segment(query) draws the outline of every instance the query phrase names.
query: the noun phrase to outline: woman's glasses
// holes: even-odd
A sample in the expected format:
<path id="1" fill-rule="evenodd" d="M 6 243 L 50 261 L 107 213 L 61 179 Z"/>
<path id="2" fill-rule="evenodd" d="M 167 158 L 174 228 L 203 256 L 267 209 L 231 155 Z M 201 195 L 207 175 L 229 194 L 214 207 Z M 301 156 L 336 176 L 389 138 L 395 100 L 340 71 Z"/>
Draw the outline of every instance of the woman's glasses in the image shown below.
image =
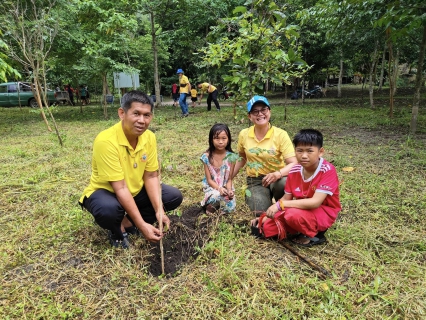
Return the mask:
<path id="1" fill-rule="evenodd" d="M 261 112 L 263 115 L 267 114 L 268 110 L 269 112 L 269 108 L 267 107 L 262 107 L 264 108 L 252 110 L 250 113 L 256 116 L 260 114 Z"/>

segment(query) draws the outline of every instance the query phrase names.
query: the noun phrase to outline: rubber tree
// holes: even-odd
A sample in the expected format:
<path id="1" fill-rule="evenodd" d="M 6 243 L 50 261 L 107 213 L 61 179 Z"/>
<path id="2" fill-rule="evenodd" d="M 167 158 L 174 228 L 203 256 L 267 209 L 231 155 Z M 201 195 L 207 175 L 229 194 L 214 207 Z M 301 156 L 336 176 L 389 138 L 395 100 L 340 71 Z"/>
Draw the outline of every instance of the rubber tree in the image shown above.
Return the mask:
<path id="1" fill-rule="evenodd" d="M 245 6 L 237 6 L 233 11 L 234 17 L 222 20 L 218 27 L 214 28 L 211 36 L 216 37 L 216 41 L 199 50 L 204 66 L 220 67 L 224 64 L 230 66 L 230 74 L 224 77 L 226 84 L 235 92 L 234 103 L 234 118 L 236 118 L 236 107 L 237 101 L 245 101 L 255 93 L 263 93 L 265 83 L 269 81 L 280 85 L 284 83 L 289 84 L 291 79 L 302 76 L 308 69 L 306 62 L 302 60 L 297 40 L 299 36 L 297 25 L 286 25 L 287 18 L 284 7 L 278 6 L 275 2 L 266 0 L 248 0 Z"/>
<path id="2" fill-rule="evenodd" d="M 159 0 L 142 0 L 140 3 L 140 13 L 149 15 L 150 23 L 151 46 L 153 61 L 153 77 L 155 96 L 155 106 L 157 107 L 161 106 L 161 90 L 159 64 L 159 35 L 162 31 L 160 22 L 170 15 L 174 15 L 173 9 L 176 5 L 176 1 L 172 0 L 167 0 L 163 1 Z"/>
<path id="3" fill-rule="evenodd" d="M 389 42 L 396 43 L 405 39 L 411 30 L 418 30 L 422 35 L 418 43 L 419 48 L 418 52 L 417 70 L 415 86 L 415 91 L 413 99 L 412 112 L 410 123 L 410 134 L 415 134 L 417 129 L 417 123 L 420 100 L 420 92 L 423 76 L 423 68 L 425 56 L 426 44 L 426 3 L 415 0 L 407 0 L 403 2 L 399 1 L 390 1 L 386 7 L 386 11 L 376 23 L 379 26 L 385 26 L 388 31 Z"/>
<path id="4" fill-rule="evenodd" d="M 102 80 L 103 88 L 103 103 L 104 117 L 108 119 L 108 110 L 106 100 L 106 94 L 110 92 L 108 85 L 107 76 L 116 71 L 123 71 L 129 73 L 138 72 L 135 66 L 137 61 L 131 61 L 127 58 L 129 55 L 128 49 L 130 43 L 137 41 L 137 35 L 138 23 L 135 11 L 134 5 L 125 0 L 104 0 L 100 1 L 84 0 L 75 0 L 77 11 L 77 22 L 81 31 L 79 41 L 79 45 L 85 54 L 79 62 L 80 66 L 74 66 L 78 70 L 90 66 L 99 76 Z"/>
<path id="5" fill-rule="evenodd" d="M 340 56 L 335 58 L 339 63 L 340 73 L 339 78 L 338 97 L 342 97 L 340 88 L 343 74 L 344 62 L 350 62 L 356 69 L 368 65 L 369 79 L 371 80 L 370 85 L 370 106 L 374 107 L 373 94 L 373 79 L 375 78 L 373 73 L 376 68 L 378 53 L 377 45 L 384 42 L 384 38 L 383 34 L 384 28 L 378 29 L 373 26 L 373 22 L 378 19 L 383 12 L 382 6 L 377 1 L 346 1 L 320 0 L 313 6 L 302 11 L 300 15 L 303 23 L 315 23 L 325 35 L 324 40 L 335 47 Z M 361 63 L 356 65 L 357 60 Z"/>

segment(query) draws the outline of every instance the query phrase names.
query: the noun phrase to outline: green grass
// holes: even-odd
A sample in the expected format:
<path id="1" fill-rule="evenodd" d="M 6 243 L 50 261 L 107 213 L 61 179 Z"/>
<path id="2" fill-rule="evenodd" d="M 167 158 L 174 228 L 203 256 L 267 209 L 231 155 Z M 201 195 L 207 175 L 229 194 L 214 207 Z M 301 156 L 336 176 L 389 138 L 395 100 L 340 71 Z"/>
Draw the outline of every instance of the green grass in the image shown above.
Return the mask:
<path id="1" fill-rule="evenodd" d="M 60 107 L 54 111 L 65 145 L 61 148 L 55 135 L 47 131 L 39 115 L 26 108 L 1 109 L 0 130 L 2 138 L 0 149 L 0 223 L 3 231 L 0 236 L 0 319 L 320 319 L 420 319 L 426 317 L 426 223 L 424 217 L 426 210 L 426 115 L 423 108 L 418 120 L 419 133 L 415 138 L 407 136 L 411 109 L 403 101 L 393 119 L 389 119 L 386 106 L 373 110 L 360 106 L 357 100 L 308 101 L 303 106 L 298 102 L 287 106 L 287 122 L 279 99 L 274 99 L 273 124 L 286 129 L 291 137 L 301 128 L 313 127 L 322 131 L 325 137 L 326 158 L 335 164 L 341 181 L 341 200 L 343 208 L 338 220 L 328 233 L 328 244 L 297 251 L 331 272 L 332 276 L 323 281 L 318 273 L 279 244 L 257 240 L 249 235 L 248 221 L 250 217 L 242 195 L 243 175 L 236 177 L 237 212 L 221 221 L 211 240 L 200 252 L 198 258 L 173 278 L 154 278 L 148 272 L 148 247 L 142 239 L 136 239 L 131 250 L 112 250 L 107 243 L 105 234 L 93 221 L 89 213 L 81 211 L 76 202 L 89 179 L 92 141 L 97 134 L 117 121 L 116 110 L 110 107 L 110 120 L 104 120 L 101 108 L 96 106 L 85 107 L 82 115 L 78 108 Z M 235 123 L 231 107 L 226 107 L 219 113 L 197 106 L 189 118 L 181 119 L 174 116 L 179 113 L 169 106 L 157 110 L 151 127 L 157 136 L 162 167 L 163 181 L 181 189 L 185 198 L 179 213 L 202 200 L 201 182 L 203 171 L 199 157 L 206 148 L 209 129 L 216 122 L 226 122 L 230 127 L 235 151 L 239 131 L 248 126 L 246 114 L 240 109 Z M 343 167 L 355 167 L 353 172 L 343 172 Z"/>

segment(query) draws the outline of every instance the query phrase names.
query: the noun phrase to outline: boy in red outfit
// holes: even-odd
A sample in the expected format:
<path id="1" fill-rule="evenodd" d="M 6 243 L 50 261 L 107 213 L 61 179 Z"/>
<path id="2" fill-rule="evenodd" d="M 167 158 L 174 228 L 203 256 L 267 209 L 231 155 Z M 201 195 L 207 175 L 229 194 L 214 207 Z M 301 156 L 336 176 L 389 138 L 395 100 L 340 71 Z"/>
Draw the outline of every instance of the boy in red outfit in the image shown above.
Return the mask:
<path id="1" fill-rule="evenodd" d="M 303 129 L 293 139 L 298 164 L 292 167 L 288 175 L 285 187 L 285 194 L 281 199 L 267 209 L 266 214 L 268 218 L 273 218 L 277 212 L 284 212 L 284 225 L 285 229 L 288 234 L 300 234 L 296 237 L 291 241 L 297 245 L 310 246 L 323 243 L 326 241 L 324 234 L 327 230 L 335 221 L 341 209 L 341 205 L 339 199 L 339 183 L 335 167 L 330 163 L 321 157 L 324 153 L 323 142 L 323 136 L 319 131 L 312 129 Z M 252 221 L 252 226 L 256 226 L 258 222 L 258 218 Z M 268 223 L 266 218 L 264 223 Z"/>

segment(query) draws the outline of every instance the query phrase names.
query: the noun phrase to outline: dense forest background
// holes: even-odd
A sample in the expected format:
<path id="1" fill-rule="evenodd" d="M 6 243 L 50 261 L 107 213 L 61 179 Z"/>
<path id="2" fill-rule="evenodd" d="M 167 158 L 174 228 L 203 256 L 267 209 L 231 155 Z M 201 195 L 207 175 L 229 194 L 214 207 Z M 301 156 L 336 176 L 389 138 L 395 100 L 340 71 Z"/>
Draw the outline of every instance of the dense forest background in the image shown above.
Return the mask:
<path id="1" fill-rule="evenodd" d="M 304 87 L 337 85 L 340 97 L 340 85 L 346 83 L 361 83 L 369 89 L 371 105 L 374 109 L 374 93 L 385 85 L 390 88 L 390 117 L 393 112 L 393 96 L 399 86 L 416 86 L 411 131 L 415 132 L 424 68 L 424 56 L 426 41 L 426 5 L 419 0 L 352 0 L 342 1 L 330 0 L 310 1 L 292 0 L 288 1 L 254 0 L 143 0 L 132 2 L 125 0 L 70 0 L 5 0 L 0 5 L 2 23 L 0 27 L 0 79 L 38 80 L 53 87 L 69 84 L 75 87 L 86 84 L 92 92 L 100 94 L 116 93 L 113 84 L 112 72 L 137 72 L 140 76 L 140 90 L 157 95 L 170 95 L 170 84 L 177 81 L 176 70 L 181 67 L 192 82 L 207 81 L 220 86 L 227 85 L 240 94 L 237 98 L 243 100 L 253 92 L 266 93 L 272 90 L 283 90 L 285 86 Z"/>

